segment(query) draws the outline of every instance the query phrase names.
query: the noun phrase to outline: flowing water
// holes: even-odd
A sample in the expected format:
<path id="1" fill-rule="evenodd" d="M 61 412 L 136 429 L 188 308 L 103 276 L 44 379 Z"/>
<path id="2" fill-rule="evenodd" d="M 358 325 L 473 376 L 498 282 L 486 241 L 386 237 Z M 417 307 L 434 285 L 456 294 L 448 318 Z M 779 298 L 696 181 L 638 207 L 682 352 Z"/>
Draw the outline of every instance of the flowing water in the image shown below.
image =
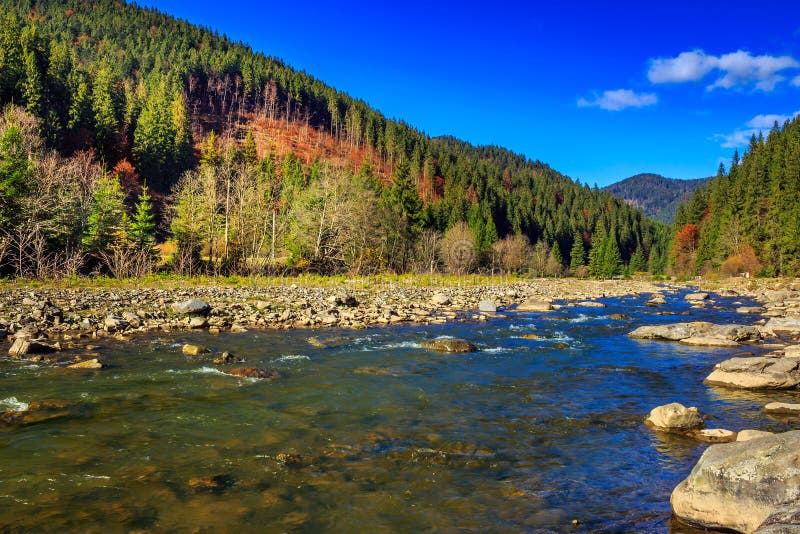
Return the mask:
<path id="1" fill-rule="evenodd" d="M 760 394 L 709 387 L 701 382 L 716 362 L 747 349 L 694 348 L 672 343 L 635 341 L 623 335 L 639 325 L 692 320 L 742 323 L 753 318 L 732 313 L 732 299 L 719 298 L 720 309 L 690 310 L 680 294 L 669 295 L 665 308 L 646 308 L 642 297 L 603 299 L 607 308 L 567 308 L 551 314 L 513 314 L 484 323 L 402 327 L 362 330 L 266 331 L 214 336 L 200 333 L 138 339 L 100 349 L 112 367 L 98 372 L 79 372 L 0 360 L 0 412 L 44 399 L 62 399 L 71 403 L 64 417 L 0 431 L 0 531 L 163 532 L 512 532 L 687 532 L 670 520 L 669 493 L 689 472 L 706 446 L 688 439 L 652 433 L 641 422 L 652 407 L 676 400 L 713 416 L 708 427 L 785 431 L 793 424 L 764 416 L 760 408 L 771 400 L 800 401 L 796 393 Z M 246 365 L 278 368 L 283 378 L 271 382 L 229 377 L 207 359 L 182 356 L 179 346 L 187 340 L 247 358 Z M 481 350 L 464 356 L 421 350 L 418 342 L 438 335 L 471 339 Z M 329 346 L 316 348 L 306 341 L 313 334 Z M 628 319 L 610 320 L 613 313 L 628 314 Z"/>

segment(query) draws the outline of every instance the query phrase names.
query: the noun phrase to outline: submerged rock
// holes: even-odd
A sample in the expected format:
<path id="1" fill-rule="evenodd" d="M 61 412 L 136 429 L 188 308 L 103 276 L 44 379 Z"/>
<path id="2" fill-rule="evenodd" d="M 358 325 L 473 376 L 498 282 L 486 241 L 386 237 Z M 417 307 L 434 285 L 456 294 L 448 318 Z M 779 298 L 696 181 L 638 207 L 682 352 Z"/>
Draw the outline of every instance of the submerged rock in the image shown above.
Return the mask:
<path id="1" fill-rule="evenodd" d="M 773 402 L 768 404 L 764 408 L 764 412 L 771 414 L 798 415 L 800 415 L 800 404 L 796 404 L 777 402 Z"/>
<path id="2" fill-rule="evenodd" d="M 106 367 L 104 363 L 97 358 L 85 360 L 72 364 L 68 365 L 67 368 L 74 369 L 102 369 Z"/>
<path id="3" fill-rule="evenodd" d="M 25 410 L 0 412 L 0 428 L 11 426 L 19 426 L 32 424 L 60 418 L 70 415 L 70 409 L 74 406 L 67 401 L 60 399 L 47 399 L 39 401 L 31 402 Z"/>
<path id="4" fill-rule="evenodd" d="M 241 358 L 231 353 L 226 351 L 224 352 L 218 357 L 213 360 L 213 363 L 217 365 L 236 363 L 245 361 L 244 358 Z"/>
<path id="5" fill-rule="evenodd" d="M 682 520 L 705 528 L 728 529 L 752 534 L 769 518 L 775 514 L 785 511 L 788 505 L 796 509 L 800 488 L 800 430 L 743 441 L 713 445 L 706 450 L 689 476 L 676 487 L 671 496 L 671 504 L 674 514 Z"/>
<path id="6" fill-rule="evenodd" d="M 188 485 L 190 489 L 197 493 L 204 492 L 220 493 L 225 490 L 231 487 L 235 484 L 235 480 L 230 474 L 219 474 L 217 475 L 193 478 L 189 480 Z"/>
<path id="7" fill-rule="evenodd" d="M 279 372 L 273 369 L 250 367 L 241 367 L 237 368 L 234 368 L 228 371 L 228 374 L 239 377 L 260 379 L 273 380 L 280 378 L 281 376 Z"/>
<path id="8" fill-rule="evenodd" d="M 452 338 L 438 338 L 420 343 L 422 347 L 427 349 L 441 351 L 441 352 L 462 353 L 474 352 L 478 349 L 474 344 L 462 339 Z"/>
<path id="9" fill-rule="evenodd" d="M 716 365 L 713 371 L 705 380 L 706 384 L 745 389 L 786 389 L 793 388 L 800 384 L 800 360 L 792 358 L 783 358 L 770 356 L 741 358 L 737 357 L 726 360 Z"/>
<path id="10" fill-rule="evenodd" d="M 680 403 L 674 402 L 666 405 L 658 406 L 651 411 L 645 422 L 649 426 L 657 430 L 682 434 L 688 431 L 702 428 L 704 424 L 703 420 L 696 407 L 687 408 Z"/>

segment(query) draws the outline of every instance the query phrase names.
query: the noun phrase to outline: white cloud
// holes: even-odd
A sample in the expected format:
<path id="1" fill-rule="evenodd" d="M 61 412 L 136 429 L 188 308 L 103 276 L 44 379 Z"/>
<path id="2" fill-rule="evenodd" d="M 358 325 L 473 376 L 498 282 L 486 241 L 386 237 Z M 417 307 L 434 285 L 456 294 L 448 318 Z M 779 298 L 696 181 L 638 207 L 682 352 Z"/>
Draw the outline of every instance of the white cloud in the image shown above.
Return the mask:
<path id="1" fill-rule="evenodd" d="M 576 104 L 580 107 L 598 107 L 605 110 L 616 111 L 631 107 L 642 107 L 655 104 L 658 100 L 656 95 L 651 93 L 637 93 L 631 90 L 625 89 L 619 89 L 615 90 L 606 90 L 600 96 L 596 92 L 591 99 L 580 98 Z"/>
<path id="2" fill-rule="evenodd" d="M 800 110 L 793 113 L 785 115 L 777 114 L 763 114 L 755 116 L 744 125 L 746 127 L 738 128 L 730 134 L 715 134 L 714 139 L 720 141 L 721 147 L 726 148 L 735 148 L 748 146 L 753 135 L 758 136 L 759 132 L 771 129 L 776 121 L 781 125 L 787 120 L 792 119 L 800 114 Z"/>
<path id="3" fill-rule="evenodd" d="M 698 81 L 703 78 L 717 66 L 719 61 L 716 57 L 707 55 L 701 50 L 684 52 L 673 58 L 659 58 L 651 60 L 647 78 L 653 83 L 678 83 Z"/>
<path id="4" fill-rule="evenodd" d="M 770 92 L 781 82 L 787 79 L 781 72 L 800 69 L 800 63 L 791 56 L 775 56 L 767 55 L 753 56 L 749 52 L 741 50 L 719 56 L 708 55 L 702 49 L 684 52 L 673 58 L 658 58 L 651 60 L 647 78 L 653 83 L 680 83 L 700 81 L 713 71 L 717 71 L 721 75 L 707 89 L 745 87 L 751 85 L 764 92 Z M 792 85 L 800 86 L 800 75 L 791 80 Z"/>

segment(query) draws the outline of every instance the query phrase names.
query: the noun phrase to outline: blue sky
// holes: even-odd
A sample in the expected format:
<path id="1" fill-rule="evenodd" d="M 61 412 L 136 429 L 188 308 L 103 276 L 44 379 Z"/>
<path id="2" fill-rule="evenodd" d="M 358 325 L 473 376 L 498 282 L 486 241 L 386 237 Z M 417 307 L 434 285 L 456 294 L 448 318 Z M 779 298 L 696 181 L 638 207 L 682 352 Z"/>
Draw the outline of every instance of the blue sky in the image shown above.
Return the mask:
<path id="1" fill-rule="evenodd" d="M 371 104 L 388 116 L 400 118 L 431 135 L 453 135 L 476 144 L 496 144 L 537 159 L 582 182 L 602 186 L 641 172 L 654 172 L 678 179 L 714 175 L 720 161 L 729 162 L 735 147 L 744 148 L 751 133 L 800 112 L 800 2 L 784 1 L 666 2 L 461 2 L 411 1 L 397 2 L 328 2 L 165 0 L 145 2 L 173 15 L 220 31 Z"/>

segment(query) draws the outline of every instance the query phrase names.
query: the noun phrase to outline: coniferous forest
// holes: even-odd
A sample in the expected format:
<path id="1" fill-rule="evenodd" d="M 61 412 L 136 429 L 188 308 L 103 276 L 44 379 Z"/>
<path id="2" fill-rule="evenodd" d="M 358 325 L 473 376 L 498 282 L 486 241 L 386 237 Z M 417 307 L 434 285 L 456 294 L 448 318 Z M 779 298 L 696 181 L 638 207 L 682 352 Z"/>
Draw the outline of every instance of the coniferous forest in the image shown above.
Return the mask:
<path id="1" fill-rule="evenodd" d="M 736 151 L 727 172 L 723 164 L 707 187 L 697 190 L 688 203 L 679 209 L 674 223 L 671 260 L 673 270 L 680 274 L 701 274 L 718 270 L 727 275 L 748 273 L 763 276 L 798 276 L 800 272 L 800 117 L 780 125 L 776 123 L 766 137 L 761 134 L 752 137 L 743 158 Z"/>
<path id="2" fill-rule="evenodd" d="M 111 0 L 4 2 L 0 31 L 0 221 L 2 273 L 11 276 L 44 277 L 99 273 L 127 278 L 167 268 L 182 274 L 309 271 L 319 272 L 498 271 L 554 275 L 565 273 L 606 277 L 637 271 L 663 272 L 669 265 L 669 229 L 609 194 L 573 181 L 544 164 L 494 146 L 476 147 L 452 138 L 433 138 L 306 74 L 214 32 L 152 10 Z M 783 241 L 775 236 L 764 262 L 779 274 L 790 264 Z M 683 209 L 679 222 L 698 226 L 698 248 L 711 246 L 710 224 Z M 724 180 L 734 183 L 759 164 L 770 170 L 774 150 L 769 149 L 769 162 L 755 164 L 750 154 Z M 768 188 L 780 186 L 768 171 L 763 180 Z M 697 266 L 725 259 L 715 256 L 696 260 Z M 471 253 L 453 255 L 466 242 Z M 740 209 L 781 209 L 761 204 Z M 671 264 L 683 269 L 683 259 L 673 257 Z"/>

